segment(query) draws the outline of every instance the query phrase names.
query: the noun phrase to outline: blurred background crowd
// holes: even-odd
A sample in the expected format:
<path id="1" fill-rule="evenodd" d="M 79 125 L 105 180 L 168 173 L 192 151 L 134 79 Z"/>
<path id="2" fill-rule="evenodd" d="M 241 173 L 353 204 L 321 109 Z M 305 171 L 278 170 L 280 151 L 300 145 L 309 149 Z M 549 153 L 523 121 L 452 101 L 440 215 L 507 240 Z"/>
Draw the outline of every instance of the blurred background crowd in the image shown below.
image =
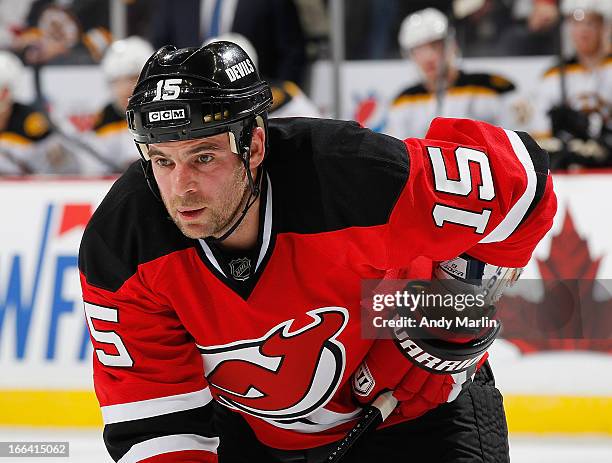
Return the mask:
<path id="1" fill-rule="evenodd" d="M 377 102 L 385 116 L 372 128 L 400 138 L 425 136 L 430 120 L 436 116 L 469 117 L 529 132 L 551 153 L 554 170 L 612 167 L 612 57 L 610 53 L 612 14 L 612 0 L 208 0 L 0 0 L 0 175 L 17 176 L 34 174 L 103 175 L 119 173 L 138 156 L 125 124 L 125 108 L 142 66 L 155 49 L 167 44 L 186 47 L 221 39 L 235 41 L 247 51 L 273 88 L 274 101 L 271 116 L 340 117 L 329 102 L 313 101 L 312 95 L 320 85 L 334 85 L 312 78 L 312 69 L 320 62 L 334 62 L 337 69 L 345 63 L 360 60 L 367 66 L 387 59 L 401 64 L 399 77 L 403 82 L 391 98 Z M 526 86 L 515 83 L 511 75 L 491 69 L 464 69 L 463 62 L 484 57 L 499 65 L 510 58 L 528 61 L 537 57 L 548 57 L 547 66 Z M 81 101 L 98 102 L 95 109 L 62 105 L 62 99 L 81 91 Z M 367 126 L 369 121 L 355 114 L 353 118 Z M 404 66 L 413 69 L 402 78 Z M 381 75 L 380 87 L 387 85 Z"/>

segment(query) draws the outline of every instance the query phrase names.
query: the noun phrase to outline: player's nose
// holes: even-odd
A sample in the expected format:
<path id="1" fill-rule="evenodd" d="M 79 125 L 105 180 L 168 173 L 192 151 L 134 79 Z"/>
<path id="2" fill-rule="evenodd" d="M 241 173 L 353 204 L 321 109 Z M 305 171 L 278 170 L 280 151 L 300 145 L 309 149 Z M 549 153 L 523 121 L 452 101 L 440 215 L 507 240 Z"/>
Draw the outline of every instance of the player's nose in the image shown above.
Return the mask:
<path id="1" fill-rule="evenodd" d="M 197 188 L 197 171 L 187 164 L 178 162 L 173 171 L 173 183 L 175 194 L 182 196 L 189 193 L 193 193 Z"/>

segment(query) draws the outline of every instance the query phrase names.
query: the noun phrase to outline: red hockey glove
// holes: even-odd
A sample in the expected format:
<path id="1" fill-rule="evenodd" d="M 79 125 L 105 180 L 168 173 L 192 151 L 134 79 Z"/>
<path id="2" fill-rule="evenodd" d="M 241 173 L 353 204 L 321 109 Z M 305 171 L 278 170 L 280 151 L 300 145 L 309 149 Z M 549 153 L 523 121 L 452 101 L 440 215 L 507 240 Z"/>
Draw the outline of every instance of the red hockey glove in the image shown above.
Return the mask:
<path id="1" fill-rule="evenodd" d="M 415 418 L 443 403 L 453 401 L 471 381 L 475 373 L 488 357 L 486 351 L 498 334 L 502 325 L 493 319 L 495 308 L 493 304 L 501 295 L 504 288 L 516 280 L 521 270 L 489 266 L 466 255 L 443 263 L 436 268 L 434 281 L 411 282 L 404 290 L 412 294 L 432 294 L 453 296 L 471 294 L 482 302 L 471 306 L 469 310 L 458 305 L 433 304 L 420 304 L 410 310 L 398 308 L 395 318 L 412 319 L 413 325 L 393 328 L 391 339 L 380 339 L 376 341 L 355 373 L 353 380 L 353 392 L 360 403 L 371 403 L 382 391 L 391 390 L 400 403 L 398 407 L 401 414 L 409 418 Z M 435 323 L 444 320 L 452 320 L 450 324 L 443 325 Z M 464 324 L 457 322 L 457 318 L 470 321 Z M 488 278 L 483 279 L 486 267 Z M 464 297 L 451 299 L 466 301 Z"/>
<path id="2" fill-rule="evenodd" d="M 473 365 L 465 371 L 457 373 L 433 373 L 420 367 L 415 363 L 408 361 L 394 340 L 380 339 L 375 342 L 365 359 L 355 372 L 353 378 L 353 392 L 358 401 L 363 404 L 371 403 L 380 393 L 389 390 L 393 390 L 393 394 L 399 402 L 396 412 L 407 418 L 413 419 L 446 402 L 450 402 L 456 398 L 464 387 L 469 384 L 478 368 L 483 364 L 487 357 L 486 353 Z"/>

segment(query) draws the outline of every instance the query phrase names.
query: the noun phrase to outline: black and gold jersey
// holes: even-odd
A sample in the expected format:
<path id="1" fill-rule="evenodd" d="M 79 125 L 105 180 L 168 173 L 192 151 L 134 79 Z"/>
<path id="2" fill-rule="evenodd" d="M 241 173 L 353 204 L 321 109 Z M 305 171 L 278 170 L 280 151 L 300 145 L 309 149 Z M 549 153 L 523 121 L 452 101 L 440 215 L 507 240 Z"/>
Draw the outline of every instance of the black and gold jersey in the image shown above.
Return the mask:
<path id="1" fill-rule="evenodd" d="M 41 153 L 36 148 L 41 142 L 49 137 L 51 130 L 49 121 L 43 113 L 31 106 L 14 102 L 6 128 L 0 132 L 0 175 L 22 174 L 40 172 L 41 166 L 46 162 L 42 159 L 37 159 Z"/>
<path id="2" fill-rule="evenodd" d="M 269 113 L 270 117 L 320 117 L 320 112 L 314 104 L 295 83 L 288 81 L 279 81 L 275 82 L 271 82 L 271 87 L 273 98 L 273 104 Z"/>
<path id="3" fill-rule="evenodd" d="M 97 156 L 83 156 L 80 164 L 84 174 L 101 175 L 120 173 L 132 162 L 137 159 L 139 155 L 128 129 L 125 113 L 121 111 L 112 103 L 108 103 L 99 112 L 92 131 L 87 136 L 87 142 L 96 150 Z"/>
<path id="4" fill-rule="evenodd" d="M 588 68 L 580 63 L 576 56 L 564 61 L 564 75 L 567 103 L 571 107 L 588 115 L 590 136 L 597 137 L 601 132 L 603 127 L 607 124 L 612 125 L 612 54 L 608 54 L 596 67 Z M 554 65 L 544 72 L 537 92 L 536 107 L 531 133 L 537 138 L 545 138 L 552 135 L 551 122 L 548 113 L 553 107 L 562 104 L 561 85 L 561 65 Z"/>
<path id="5" fill-rule="evenodd" d="M 125 115 L 118 111 L 116 107 L 113 104 L 109 103 L 98 113 L 93 129 L 98 136 L 106 136 L 121 131 L 127 130 L 127 123 Z"/>
<path id="6" fill-rule="evenodd" d="M 389 114 L 388 123 L 385 131 L 389 134 L 401 138 L 409 136 L 424 136 L 432 119 L 438 116 L 471 118 L 485 121 L 494 124 L 507 125 L 502 116 L 504 110 L 506 97 L 514 93 L 515 87 L 511 81 L 501 76 L 487 73 L 466 73 L 461 71 L 457 79 L 446 91 L 440 105 L 435 93 L 429 91 L 422 82 L 407 88 L 398 94 L 393 100 Z"/>

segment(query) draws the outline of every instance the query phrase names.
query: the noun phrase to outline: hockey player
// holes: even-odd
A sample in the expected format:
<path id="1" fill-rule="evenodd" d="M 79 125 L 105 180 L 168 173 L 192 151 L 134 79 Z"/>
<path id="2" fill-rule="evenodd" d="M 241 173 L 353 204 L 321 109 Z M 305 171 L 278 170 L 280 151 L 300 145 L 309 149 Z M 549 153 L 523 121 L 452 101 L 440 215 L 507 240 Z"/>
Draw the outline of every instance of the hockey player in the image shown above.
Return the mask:
<path id="1" fill-rule="evenodd" d="M 272 106 L 269 111 L 269 117 L 321 117 L 321 113 L 316 106 L 298 86 L 297 84 L 291 81 L 270 81 L 273 98 Z M 237 33 L 229 33 L 221 35 L 204 43 L 207 44 L 216 41 L 228 41 L 236 44 L 246 51 L 253 62 L 254 66 L 258 69 L 258 58 L 256 50 L 248 39 L 242 35 Z"/>
<path id="2" fill-rule="evenodd" d="M 84 155 L 81 160 L 83 173 L 102 175 L 121 172 L 138 157 L 138 152 L 134 146 L 133 140 L 128 130 L 125 115 L 128 99 L 132 92 L 137 81 L 140 70 L 154 50 L 148 42 L 138 36 L 132 36 L 115 42 L 108 48 L 101 62 L 101 67 L 112 94 L 112 100 L 99 112 L 94 128 L 94 134 L 92 144 L 102 159 Z"/>
<path id="3" fill-rule="evenodd" d="M 18 83 L 23 79 L 24 71 L 21 61 L 14 55 L 7 51 L 0 51 L 0 175 L 12 175 L 58 173 L 75 173 L 77 168 L 75 161 L 63 150 L 59 141 L 50 128 L 50 123 L 45 115 L 32 106 L 15 101 L 15 89 Z"/>
<path id="4" fill-rule="evenodd" d="M 561 12 L 565 16 L 575 55 L 545 72 L 537 93 L 537 105 L 531 133 L 552 152 L 560 152 L 551 158 L 562 163 L 561 167 L 571 164 L 604 165 L 611 162 L 612 138 L 612 55 L 610 55 L 610 35 L 612 24 L 612 0 L 564 0 L 561 4 Z M 565 160 L 558 160 L 557 156 L 564 156 Z M 567 145 L 562 147 L 561 140 Z"/>
<path id="5" fill-rule="evenodd" d="M 403 141 L 375 133 L 350 122 L 305 118 L 266 120 L 273 95 L 244 51 L 231 42 L 216 42 L 198 49 L 167 46 L 156 52 L 145 65 L 127 109 L 128 125 L 143 156 L 114 185 L 89 222 L 80 247 L 79 264 L 86 316 L 94 347 L 94 381 L 105 424 L 104 438 L 111 457 L 120 462 L 322 462 L 359 417 L 363 406 L 382 390 L 393 390 L 400 403 L 383 428 L 365 437 L 357 454 L 347 456 L 346 462 L 395 462 L 404 459 L 443 462 L 508 461 L 508 447 L 503 407 L 485 358 L 496 331 L 474 336 L 441 330 L 435 353 L 449 371 L 433 373 L 390 340 L 368 340 L 360 335 L 360 287 L 363 279 L 379 279 L 405 270 L 415 276 L 438 274 L 449 259 L 461 267 L 492 267 L 505 272 L 526 265 L 536 244 L 551 226 L 556 206 L 546 155 L 527 135 L 464 119 L 435 119 L 425 140 L 410 138 Z M 467 359 L 471 369 L 453 368 L 450 358 Z M 433 346 L 419 341 L 423 351 L 435 355 Z M 368 388 L 362 380 L 367 370 Z"/>
<path id="6" fill-rule="evenodd" d="M 411 14 L 403 20 L 398 36 L 401 51 L 414 62 L 421 76 L 422 81 L 401 91 L 394 99 L 391 105 L 386 133 L 399 138 L 410 136 L 424 136 L 433 118 L 437 116 L 473 118 L 504 126 L 514 127 L 518 124 L 513 119 L 515 112 L 512 108 L 516 94 L 514 84 L 504 77 L 485 73 L 465 73 L 456 64 L 458 49 L 449 26 L 448 18 L 437 9 L 428 8 Z"/>

